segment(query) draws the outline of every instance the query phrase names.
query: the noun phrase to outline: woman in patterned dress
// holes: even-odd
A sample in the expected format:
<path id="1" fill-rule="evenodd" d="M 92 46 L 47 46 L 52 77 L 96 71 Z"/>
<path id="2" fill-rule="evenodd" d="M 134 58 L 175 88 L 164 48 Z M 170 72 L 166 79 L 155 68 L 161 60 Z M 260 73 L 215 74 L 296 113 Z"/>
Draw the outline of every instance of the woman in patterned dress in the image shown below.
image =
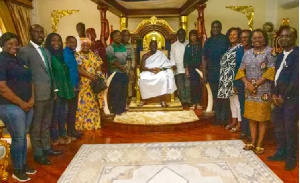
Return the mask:
<path id="1" fill-rule="evenodd" d="M 266 122 L 270 120 L 271 112 L 271 102 L 270 98 L 271 86 L 271 81 L 273 81 L 275 76 L 274 59 L 271 52 L 271 48 L 267 46 L 268 44 L 268 39 L 266 33 L 260 29 L 255 29 L 252 34 L 252 38 L 253 48 L 245 52 L 241 65 L 236 76 L 236 80 L 240 79 L 244 82 L 246 91 L 245 96 L 245 106 L 244 117 L 250 120 L 250 128 L 252 141 L 244 147 L 244 150 L 253 150 L 257 154 L 264 154 L 264 148 L 262 148 L 264 136 L 266 131 Z M 258 135 L 258 141 L 256 141 Z"/>
<path id="2" fill-rule="evenodd" d="M 239 43 L 239 39 L 241 32 L 241 28 L 231 28 L 226 32 L 230 42 L 230 46 L 224 54 L 221 59 L 220 66 L 220 77 L 218 93 L 217 97 L 220 103 L 216 106 L 216 110 L 221 111 L 215 114 L 222 114 L 222 116 L 216 118 L 219 119 L 224 123 L 229 120 L 229 101 L 232 115 L 232 123 L 226 126 L 226 129 L 230 129 L 234 128 L 233 132 L 240 128 L 241 115 L 240 112 L 240 107 L 237 94 L 238 93 L 234 92 L 233 83 L 235 74 L 236 58 L 236 51 L 242 46 Z"/>
<path id="3" fill-rule="evenodd" d="M 90 82 L 97 79 L 97 75 L 101 75 L 101 67 L 102 61 L 100 57 L 95 55 L 90 49 L 91 45 L 91 41 L 84 37 L 81 41 L 81 51 L 76 53 L 76 59 L 78 64 L 78 68 L 80 77 L 80 90 L 79 94 L 78 107 L 76 115 L 76 129 L 81 130 L 91 130 L 100 128 L 100 121 L 101 123 L 100 114 L 100 109 L 103 105 L 103 97 L 101 93 L 96 96 L 91 89 Z"/>

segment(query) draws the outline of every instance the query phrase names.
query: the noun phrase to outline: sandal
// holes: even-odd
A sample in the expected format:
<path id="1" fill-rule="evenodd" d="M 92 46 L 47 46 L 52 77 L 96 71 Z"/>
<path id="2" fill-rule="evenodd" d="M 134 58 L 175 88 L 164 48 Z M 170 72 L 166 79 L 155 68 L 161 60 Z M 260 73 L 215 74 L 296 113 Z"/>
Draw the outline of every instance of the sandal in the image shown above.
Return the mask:
<path id="1" fill-rule="evenodd" d="M 235 128 L 231 128 L 230 132 L 235 133 L 235 132 L 239 132 L 240 130 L 240 128 L 233 127 Z"/>
<path id="2" fill-rule="evenodd" d="M 260 147 L 256 147 L 254 151 L 257 155 L 260 155 L 264 153 L 264 148 Z"/>
<path id="3" fill-rule="evenodd" d="M 196 104 L 196 109 L 202 109 L 202 106 L 200 104 Z"/>
<path id="4" fill-rule="evenodd" d="M 145 101 L 141 101 L 138 105 L 138 107 L 141 107 L 145 105 L 146 104 Z"/>
<path id="5" fill-rule="evenodd" d="M 225 128 L 225 129 L 230 130 L 235 126 L 231 125 L 227 125 Z"/>
<path id="6" fill-rule="evenodd" d="M 163 101 L 161 101 L 161 107 L 166 108 L 164 107 L 168 107 L 168 105 Z"/>
<path id="7" fill-rule="evenodd" d="M 195 110 L 196 108 L 196 104 L 193 104 L 190 108 L 190 109 Z"/>
<path id="8" fill-rule="evenodd" d="M 246 144 L 243 149 L 246 150 L 252 150 L 256 147 L 252 144 L 250 143 L 248 144 Z"/>

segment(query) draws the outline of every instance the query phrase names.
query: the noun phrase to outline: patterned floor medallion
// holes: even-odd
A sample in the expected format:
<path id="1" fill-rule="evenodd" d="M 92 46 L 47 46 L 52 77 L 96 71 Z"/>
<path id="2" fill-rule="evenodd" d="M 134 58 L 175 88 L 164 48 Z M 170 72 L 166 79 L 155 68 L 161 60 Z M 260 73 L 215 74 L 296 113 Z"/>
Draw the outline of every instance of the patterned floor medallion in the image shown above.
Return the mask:
<path id="1" fill-rule="evenodd" d="M 123 115 L 118 115 L 114 118 L 114 122 L 122 123 L 126 124 L 130 124 L 151 125 L 156 125 L 171 124 L 175 124 L 191 122 L 199 120 L 197 116 L 194 111 L 190 110 L 191 111 L 166 111 L 146 112 L 128 112 L 121 114 Z"/>
<path id="2" fill-rule="evenodd" d="M 130 144 L 105 144 L 83 145 L 58 181 L 60 183 L 200 183 L 246 183 L 250 182 L 255 183 L 278 183 L 283 182 L 251 151 L 243 151 L 244 142 L 237 140 L 228 140 L 226 141 L 181 142 L 171 143 L 152 143 Z"/>

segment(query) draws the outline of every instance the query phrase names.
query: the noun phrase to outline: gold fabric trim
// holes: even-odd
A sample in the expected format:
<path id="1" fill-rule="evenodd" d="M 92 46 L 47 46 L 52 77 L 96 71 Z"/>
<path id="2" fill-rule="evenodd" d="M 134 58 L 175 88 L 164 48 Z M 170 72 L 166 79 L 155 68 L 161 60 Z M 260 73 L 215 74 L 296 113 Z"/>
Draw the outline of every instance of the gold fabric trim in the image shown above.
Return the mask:
<path id="1" fill-rule="evenodd" d="M 271 102 L 257 102 L 246 100 L 245 103 L 244 117 L 248 119 L 256 121 L 261 122 L 269 121 L 271 117 Z"/>
<path id="2" fill-rule="evenodd" d="M 263 77 L 269 80 L 274 81 L 275 75 L 275 68 L 273 67 L 269 68 L 268 68 L 265 73 L 263 73 L 262 77 Z"/>
<path id="3" fill-rule="evenodd" d="M 235 80 L 238 80 L 246 76 L 245 71 L 244 69 L 238 69 L 237 76 L 236 74 Z"/>

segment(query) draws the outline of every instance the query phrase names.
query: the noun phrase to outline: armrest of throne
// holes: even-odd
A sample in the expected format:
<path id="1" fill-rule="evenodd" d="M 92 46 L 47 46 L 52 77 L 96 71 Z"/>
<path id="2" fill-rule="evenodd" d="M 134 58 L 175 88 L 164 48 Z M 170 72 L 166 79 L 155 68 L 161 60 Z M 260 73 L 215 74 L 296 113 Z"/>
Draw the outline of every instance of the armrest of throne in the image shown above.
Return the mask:
<path id="1" fill-rule="evenodd" d="M 3 181 L 7 181 L 8 177 L 8 174 L 7 169 L 9 161 L 10 155 L 10 146 L 5 140 L 1 139 L 0 140 L 0 179 Z M 2 130 L 5 126 L 1 119 L 0 120 L 0 139 L 2 136 Z"/>

